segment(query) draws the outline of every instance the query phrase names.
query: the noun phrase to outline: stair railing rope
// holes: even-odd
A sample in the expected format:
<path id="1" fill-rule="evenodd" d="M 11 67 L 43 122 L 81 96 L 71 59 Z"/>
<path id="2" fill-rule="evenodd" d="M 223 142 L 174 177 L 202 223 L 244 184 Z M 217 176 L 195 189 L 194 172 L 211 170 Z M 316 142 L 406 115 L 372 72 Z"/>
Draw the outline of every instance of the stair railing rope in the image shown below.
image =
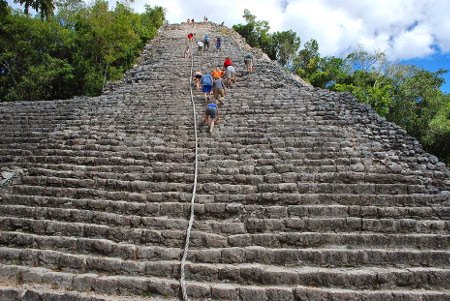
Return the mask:
<path id="1" fill-rule="evenodd" d="M 195 217 L 194 210 L 194 206 L 196 195 L 197 182 L 198 174 L 198 148 L 197 125 L 197 118 L 194 99 L 193 95 L 192 84 L 192 76 L 194 60 L 193 51 L 193 44 L 191 41 L 191 65 L 189 85 L 190 87 L 190 94 L 193 110 L 194 125 L 195 147 L 195 168 L 193 188 L 191 203 L 190 217 L 188 225 L 186 232 L 185 245 L 180 265 L 180 286 L 181 288 L 183 301 L 188 301 L 185 279 L 185 268 L 188 251 L 189 247 L 191 231 Z"/>

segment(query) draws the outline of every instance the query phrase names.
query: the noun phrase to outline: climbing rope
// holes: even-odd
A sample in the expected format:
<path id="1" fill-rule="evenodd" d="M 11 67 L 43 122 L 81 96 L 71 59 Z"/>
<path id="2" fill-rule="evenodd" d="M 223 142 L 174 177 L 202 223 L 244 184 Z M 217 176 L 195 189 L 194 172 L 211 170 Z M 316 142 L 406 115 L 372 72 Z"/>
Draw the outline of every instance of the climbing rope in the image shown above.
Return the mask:
<path id="1" fill-rule="evenodd" d="M 191 43 L 191 66 L 189 86 L 190 86 L 190 93 L 193 110 L 194 125 L 195 147 L 195 166 L 194 179 L 193 190 L 192 194 L 190 215 L 189 223 L 187 228 L 186 233 L 185 245 L 180 265 L 180 286 L 181 288 L 183 301 L 188 301 L 188 298 L 186 290 L 185 275 L 185 268 L 188 251 L 189 247 L 191 231 L 195 217 L 194 214 L 194 206 L 196 195 L 197 182 L 198 174 L 198 148 L 197 125 L 197 117 L 196 113 L 192 87 L 192 76 L 194 59 L 193 54 L 193 43 Z"/>

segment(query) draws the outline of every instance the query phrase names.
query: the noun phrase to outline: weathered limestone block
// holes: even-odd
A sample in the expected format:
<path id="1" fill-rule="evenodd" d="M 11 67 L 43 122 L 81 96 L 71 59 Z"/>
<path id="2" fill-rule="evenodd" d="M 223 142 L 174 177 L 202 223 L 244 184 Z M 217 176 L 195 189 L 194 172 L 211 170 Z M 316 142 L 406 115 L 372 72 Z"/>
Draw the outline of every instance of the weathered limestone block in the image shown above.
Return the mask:
<path id="1" fill-rule="evenodd" d="M 213 284 L 211 288 L 211 297 L 215 299 L 222 300 L 239 300 L 239 288 L 233 285 L 224 283 L 225 284 Z"/>
<path id="2" fill-rule="evenodd" d="M 252 287 L 240 287 L 239 291 L 240 299 L 243 301 L 259 300 L 263 301 L 267 301 L 269 300 L 267 297 L 266 292 L 264 288 Z"/>

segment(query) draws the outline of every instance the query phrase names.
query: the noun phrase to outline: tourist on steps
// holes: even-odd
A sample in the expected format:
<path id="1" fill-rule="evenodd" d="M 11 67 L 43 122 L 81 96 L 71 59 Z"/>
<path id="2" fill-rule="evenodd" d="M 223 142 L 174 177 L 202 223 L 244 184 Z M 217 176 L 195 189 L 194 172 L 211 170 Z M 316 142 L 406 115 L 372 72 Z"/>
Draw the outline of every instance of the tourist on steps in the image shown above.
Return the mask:
<path id="1" fill-rule="evenodd" d="M 198 52 L 199 52 L 203 51 L 204 47 L 204 43 L 203 42 L 199 40 L 200 41 L 197 41 Z"/>
<path id="2" fill-rule="evenodd" d="M 216 50 L 218 53 L 221 49 L 221 42 L 222 42 L 220 37 L 217 37 L 216 40 Z"/>
<path id="3" fill-rule="evenodd" d="M 227 67 L 225 71 L 225 76 L 226 80 L 225 83 L 228 88 L 230 88 L 232 87 L 232 83 L 235 83 L 236 79 L 236 73 L 235 69 L 233 65 L 231 65 Z"/>
<path id="4" fill-rule="evenodd" d="M 213 79 L 211 75 L 212 74 L 206 73 L 201 77 L 200 81 L 202 86 L 202 90 L 204 94 L 205 98 L 206 101 L 210 96 L 213 84 Z"/>
<path id="5" fill-rule="evenodd" d="M 230 57 L 226 57 L 226 58 L 223 65 L 224 67 L 225 70 L 228 66 L 234 65 L 233 64 Z"/>
<path id="6" fill-rule="evenodd" d="M 191 58 L 191 49 L 190 45 L 186 45 L 184 52 L 184 58 Z"/>
<path id="7" fill-rule="evenodd" d="M 219 78 L 214 79 L 213 88 L 213 95 L 216 101 L 217 102 L 223 105 L 223 103 L 222 98 L 225 97 L 226 93 L 225 85 L 224 84 L 223 79 L 219 77 Z"/>
<path id="8" fill-rule="evenodd" d="M 189 43 L 193 42 L 194 34 L 193 33 L 189 33 L 187 36 L 188 42 L 191 42 Z"/>
<path id="9" fill-rule="evenodd" d="M 249 51 L 244 57 L 244 62 L 248 73 L 253 73 L 253 56 Z"/>
<path id="10" fill-rule="evenodd" d="M 207 50 L 209 50 L 210 44 L 210 40 L 208 35 L 207 33 L 204 37 L 203 41 L 204 45 L 204 49 Z"/>
<path id="11" fill-rule="evenodd" d="M 225 72 L 219 67 L 221 66 L 216 66 L 216 67 L 211 73 L 211 74 L 213 77 L 213 79 L 222 78 L 225 74 Z"/>
<path id="12" fill-rule="evenodd" d="M 219 120 L 219 109 L 215 101 L 216 100 L 210 100 L 208 97 L 208 102 L 206 106 L 203 122 L 206 123 L 209 128 L 209 132 L 210 134 L 213 132 L 214 126 Z"/>
<path id="13" fill-rule="evenodd" d="M 200 90 L 201 86 L 202 71 L 198 70 L 198 69 L 194 71 L 193 76 L 194 82 L 197 89 L 198 90 Z"/>

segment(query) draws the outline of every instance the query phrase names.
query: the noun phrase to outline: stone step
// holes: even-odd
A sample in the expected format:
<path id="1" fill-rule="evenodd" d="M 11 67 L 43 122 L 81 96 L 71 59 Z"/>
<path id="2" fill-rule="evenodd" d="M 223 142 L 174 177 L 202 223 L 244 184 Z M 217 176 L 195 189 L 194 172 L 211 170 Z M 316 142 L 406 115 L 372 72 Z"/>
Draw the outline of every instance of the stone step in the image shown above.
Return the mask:
<path id="1" fill-rule="evenodd" d="M 295 247 L 302 248 L 324 248 L 338 246 L 344 246 L 349 249 L 360 248 L 387 248 L 392 249 L 401 248 L 424 249 L 435 249 L 437 250 L 449 248 L 450 244 L 450 236 L 438 234 L 390 234 L 368 233 L 340 233 L 324 232 L 320 233 L 314 232 L 292 232 L 290 233 L 245 234 L 241 234 L 228 236 L 226 246 L 231 247 L 245 247 L 256 246 L 272 248 L 291 248 Z M 218 245 L 223 243 L 218 236 L 216 241 L 210 240 Z"/>
<path id="2" fill-rule="evenodd" d="M 379 289 L 399 289 L 407 287 L 417 289 L 449 289 L 449 282 L 450 273 L 448 269 L 428 268 L 410 268 L 406 269 L 384 268 L 365 268 L 361 269 L 353 268 L 341 268 L 337 269 L 329 268 L 318 268 L 305 266 L 300 268 L 288 268 L 254 264 L 235 264 L 231 265 L 207 264 L 194 264 L 187 269 L 185 278 L 205 283 L 221 281 L 235 283 L 243 283 L 251 285 L 289 286 L 302 285 L 307 285 L 311 287 L 340 288 L 360 290 L 369 290 L 375 287 Z"/>
<path id="3" fill-rule="evenodd" d="M 450 289 L 450 269 L 422 267 L 409 267 L 405 269 L 378 267 L 350 268 L 330 268 L 306 266 L 299 267 L 297 266 L 285 267 L 252 263 L 236 264 L 221 264 L 195 263 L 187 262 L 186 267 L 186 279 L 202 282 L 213 282 L 244 283 L 252 285 L 270 285 L 291 286 L 307 284 L 314 287 L 344 288 L 361 290 L 376 287 L 384 289 L 397 289 L 404 287 L 431 289 Z M 28 266 L 36 266 L 67 273 L 92 273 L 113 276 L 127 275 L 133 277 L 155 277 L 172 280 L 179 279 L 179 261 L 126 261 L 104 257 L 97 257 L 78 255 L 71 255 L 53 251 L 29 249 L 24 250 L 16 249 L 0 248 L 0 262 L 7 265 L 16 264 Z"/>
<path id="4" fill-rule="evenodd" d="M 393 219 L 389 218 L 355 218 L 351 217 L 341 218 L 334 217 L 330 218 L 306 217 L 272 218 L 256 218 L 249 215 L 244 220 L 234 219 L 196 220 L 193 228 L 201 231 L 217 233 L 222 235 L 250 233 L 295 232 L 330 232 L 334 231 L 345 232 L 364 231 L 378 233 L 429 233 L 444 234 L 448 232 L 450 222 L 441 220 L 420 220 L 400 218 Z M 124 215 L 113 213 L 107 213 L 98 211 L 58 208 L 21 206 L 17 205 L 1 205 L 0 214 L 4 217 L 12 217 L 41 220 L 64 221 L 70 223 L 78 223 L 102 225 L 114 227 L 141 228 L 163 230 L 182 230 L 187 228 L 187 217 L 175 219 L 170 216 L 147 217 L 132 215 Z"/>
<path id="5" fill-rule="evenodd" d="M 27 175 L 22 180 L 21 185 L 26 186 L 48 187 L 66 189 L 79 189 L 98 190 L 107 192 L 120 190 L 121 191 L 141 193 L 150 192 L 159 192 L 172 191 L 187 192 L 192 190 L 193 176 L 188 176 L 182 175 L 178 178 L 174 174 L 170 180 L 169 176 L 164 182 L 155 182 L 155 179 L 135 180 L 126 180 L 104 179 L 101 178 L 91 179 L 63 178 L 43 176 L 31 176 Z M 177 182 L 177 180 L 181 180 L 181 182 Z"/>
<path id="6" fill-rule="evenodd" d="M 399 179 L 396 184 L 374 183 L 361 182 L 357 183 L 344 183 L 354 181 L 342 179 L 340 183 L 329 177 L 329 172 L 322 176 L 317 174 L 314 178 L 306 174 L 303 178 L 289 170 L 282 169 L 286 173 L 283 180 L 283 174 L 277 173 L 272 170 L 266 170 L 262 166 L 253 168 L 253 176 L 240 175 L 238 167 L 242 167 L 242 163 L 234 166 L 229 164 L 230 160 L 226 160 L 222 165 L 219 161 L 215 164 L 199 163 L 200 171 L 207 172 L 199 176 L 200 182 L 207 182 L 199 185 L 199 192 L 206 191 L 225 191 L 225 187 L 232 192 L 241 193 L 241 191 L 267 193 L 312 193 L 321 194 L 325 193 L 344 194 L 404 194 L 429 193 L 427 185 L 418 184 L 400 183 Z M 115 180 L 114 178 L 102 177 L 97 173 L 87 178 L 81 178 L 80 172 L 71 175 L 67 173 L 57 171 L 54 173 L 47 171 L 40 173 L 33 168 L 22 181 L 23 185 L 77 188 L 95 188 L 128 187 L 128 191 L 147 189 L 152 189 L 156 185 L 165 185 L 161 183 L 156 183 L 155 180 L 164 180 L 163 175 L 168 180 L 181 180 L 181 183 L 172 182 L 171 185 L 182 184 L 187 180 L 192 181 L 194 175 L 185 175 L 176 170 L 173 171 L 169 168 L 175 168 L 177 164 L 164 165 L 161 163 L 155 164 L 155 168 L 147 168 L 146 174 L 141 172 L 142 180 Z M 115 162 L 114 158 L 102 159 L 90 158 L 84 161 L 94 167 L 97 162 L 109 169 L 120 164 L 119 162 L 127 162 L 133 165 L 139 165 L 138 160 L 117 158 Z M 213 166 L 217 168 L 217 174 L 211 174 Z M 156 174 L 158 167 L 165 175 Z M 145 164 L 143 170 L 142 165 L 137 170 L 145 171 Z M 174 172 L 174 175 L 167 175 L 167 172 Z M 61 162 L 65 162 L 65 158 L 60 158 Z M 209 182 L 222 183 L 214 185 Z M 193 162 L 185 163 L 192 166 Z M 223 169 L 219 166 L 229 166 Z M 134 179 L 140 175 L 133 175 Z M 272 167 L 267 165 L 267 169 Z M 258 170 L 263 171 L 258 174 Z M 155 191 L 159 191 L 156 186 Z"/>
<path id="7" fill-rule="evenodd" d="M 74 164 L 45 164 L 37 163 L 33 164 L 33 167 L 27 169 L 27 174 L 32 175 L 57 176 L 63 178 L 95 178 L 111 178 L 118 177 L 121 175 L 126 178 L 132 179 L 144 177 L 150 177 L 152 173 L 164 174 L 168 174 L 168 177 L 183 173 L 193 175 L 195 166 L 193 161 L 189 162 L 186 159 L 186 162 L 155 162 L 150 165 L 92 165 L 90 166 Z"/>
<path id="8" fill-rule="evenodd" d="M 70 223 L 47 220 L 38 220 L 22 218 L 6 217 L 0 217 L 0 229 L 3 231 L 18 231 L 40 235 L 56 235 L 97 239 L 105 239 L 120 243 L 128 243 L 140 245 L 148 245 L 165 247 L 170 248 L 179 248 L 184 244 L 185 230 L 168 230 L 166 229 L 158 230 L 139 228 L 113 227 L 102 225 L 78 223 Z M 205 244 L 220 247 L 226 246 L 227 242 L 227 238 L 223 236 L 205 232 L 195 231 L 192 235 L 192 246 L 201 246 Z"/>
<path id="9" fill-rule="evenodd" d="M 372 247 L 379 248 L 383 246 L 387 248 L 395 248 L 402 247 L 418 249 L 441 249 L 449 246 L 450 236 L 444 234 L 414 233 L 395 234 L 387 233 L 356 233 L 310 232 L 296 232 L 250 233 L 229 235 L 224 233 L 220 234 L 202 231 L 194 229 L 191 235 L 191 244 L 192 248 L 201 247 L 217 248 L 258 246 L 274 248 L 285 248 L 296 247 L 309 248 L 341 245 L 351 247 Z M 11 217 L 0 217 L 0 230 L 5 231 L 19 231 L 39 235 L 56 235 L 110 240 L 114 242 L 120 242 L 141 245 L 161 246 L 171 248 L 180 248 L 184 243 L 185 231 L 163 229 L 159 230 L 139 228 L 119 227 L 113 227 L 102 225 L 79 223 L 69 223 L 47 220 L 39 220 Z M 234 226 L 224 224 L 223 227 L 232 233 Z"/>
<path id="10" fill-rule="evenodd" d="M 179 287 L 179 283 L 175 280 L 152 277 L 111 276 L 105 276 L 91 273 L 87 274 L 77 274 L 53 271 L 49 269 L 38 267 L 27 267 L 15 265 L 6 265 L 0 264 L 0 283 L 7 283 L 16 287 L 18 285 L 32 285 L 36 284 L 46 286 L 52 289 L 57 289 L 61 291 L 68 291 L 89 292 L 97 294 L 106 294 L 110 296 L 122 295 L 136 295 L 140 297 L 157 295 L 170 298 L 178 296 Z"/>
<path id="11" fill-rule="evenodd" d="M 262 193 L 241 194 L 237 193 L 232 195 L 219 189 L 216 184 L 206 185 L 202 186 L 204 190 L 212 190 L 214 194 L 209 193 L 205 194 L 199 193 L 197 196 L 197 203 L 240 203 L 244 205 L 284 206 L 304 204 L 305 205 L 333 205 L 356 206 L 367 206 L 406 207 L 410 206 L 419 207 L 449 207 L 448 195 L 444 194 L 399 194 L 395 195 L 379 194 L 343 194 L 337 195 L 330 193 L 318 193 L 310 194 L 272 192 Z M 183 192 L 178 191 L 164 192 L 149 192 L 143 193 L 116 191 L 108 191 L 89 189 L 61 188 L 21 185 L 18 184 L 12 187 L 12 194 L 33 196 L 40 197 L 55 197 L 79 199 L 101 199 L 132 202 L 159 202 L 163 200 L 166 202 L 189 202 L 191 198 L 191 191 Z"/>
<path id="12" fill-rule="evenodd" d="M 315 193 L 273 193 L 273 192 L 253 194 L 238 194 L 232 195 L 216 192 L 213 197 L 209 196 L 207 198 L 209 202 L 224 203 L 237 202 L 245 205 L 282 206 L 297 205 L 301 204 L 308 205 L 314 205 L 318 204 L 322 205 L 367 206 L 385 206 L 389 207 L 396 206 L 401 207 L 416 206 L 420 207 L 424 206 L 439 207 L 443 206 L 448 207 L 449 203 L 447 194 L 384 194 L 349 194 Z"/>
<path id="13" fill-rule="evenodd" d="M 150 297 L 165 300 L 171 300 L 179 294 L 179 282 L 153 277 L 102 276 L 94 274 L 87 274 L 75 275 L 67 273 L 57 272 L 42 268 L 28 268 L 11 265 L 1 265 L 2 271 L 0 279 L 16 286 L 25 287 L 33 285 L 49 290 L 61 289 L 70 294 L 88 293 L 97 295 L 105 293 L 108 299 L 111 295 L 118 299 L 110 299 L 117 301 L 125 295 L 132 296 L 133 300 L 141 301 L 137 298 L 144 296 L 145 301 Z M 336 296 L 344 300 L 351 300 L 351 298 L 357 298 L 362 301 L 386 300 L 393 301 L 402 300 L 419 301 L 448 301 L 450 293 L 448 289 L 438 290 L 409 289 L 401 288 L 397 290 L 379 288 L 367 290 L 358 290 L 302 286 L 263 286 L 237 285 L 228 283 L 212 283 L 206 284 L 187 280 L 186 285 L 188 296 L 194 299 L 203 300 L 207 299 L 216 300 L 261 300 L 265 301 L 274 300 L 336 300 Z M 39 297 L 48 294 L 38 293 Z M 30 293 L 33 297 L 36 293 Z"/>
<path id="14" fill-rule="evenodd" d="M 302 218 L 272 219 L 265 218 L 261 219 L 253 218 L 248 218 L 244 224 L 247 233 L 300 232 L 357 232 L 388 233 L 425 233 L 446 234 L 449 230 L 450 222 L 446 221 L 405 219 L 383 219 L 379 218 L 375 219 L 367 218 Z"/>
<path id="15" fill-rule="evenodd" d="M 55 286 L 57 285 L 48 285 L 48 286 L 36 284 L 28 285 L 23 285 L 17 284 L 12 287 L 8 284 L 2 284 L 0 281 L 0 300 L 8 301 L 12 300 L 17 301 L 42 300 L 49 301 L 129 301 L 131 296 L 114 296 L 102 294 L 98 294 L 86 292 L 82 293 L 70 291 L 64 291 L 58 290 Z M 163 296 L 153 296 L 149 293 L 146 297 L 133 296 L 133 301 L 160 301 L 164 300 L 171 301 L 177 301 L 180 299 Z"/>
<path id="16" fill-rule="evenodd" d="M 158 260 L 154 261 L 128 260 L 125 261 L 117 258 L 103 257 L 88 255 L 77 255 L 54 251 L 35 249 L 21 249 L 0 247 L 0 263 L 5 264 L 13 264 L 27 266 L 35 266 L 42 267 L 56 271 L 71 273 L 79 273 L 83 274 L 92 273 L 104 275 L 127 275 L 137 277 L 158 277 L 172 279 L 176 279 L 180 277 L 180 264 L 179 260 L 172 260 L 168 261 Z"/>
<path id="17" fill-rule="evenodd" d="M 190 199 L 188 194 L 191 194 L 192 188 L 192 184 L 163 183 L 157 188 L 158 192 L 152 192 L 148 191 L 142 192 L 123 191 L 122 189 L 126 189 L 126 185 L 121 187 L 121 183 L 116 181 L 117 185 L 115 190 L 106 191 L 101 189 L 73 188 L 64 188 L 44 186 L 14 185 L 12 188 L 12 194 L 31 195 L 49 197 L 64 197 L 78 199 L 82 199 L 87 198 L 92 199 L 104 199 L 125 201 L 138 202 L 158 202 L 164 199 L 169 202 L 177 202 L 179 201 L 186 202 Z M 181 188 L 186 189 L 186 191 L 181 191 Z"/>
<path id="18" fill-rule="evenodd" d="M 20 232 L 14 232 L 2 231 L 0 234 L 0 246 L 11 247 L 25 249 L 38 248 L 44 250 L 52 250 L 62 252 L 68 254 L 94 256 L 105 256 L 111 258 L 118 258 L 124 260 L 157 261 L 161 261 L 180 260 L 182 255 L 182 248 L 177 248 L 153 246 L 148 246 L 129 244 L 121 242 L 117 243 L 106 239 L 99 238 L 95 239 L 78 237 L 72 237 L 56 235 L 49 236 L 32 234 Z"/>
<path id="19" fill-rule="evenodd" d="M 403 268 L 407 266 L 418 267 L 449 267 L 450 264 L 448 260 L 450 253 L 446 251 L 407 249 L 403 248 L 387 249 L 367 249 L 363 247 L 355 249 L 347 249 L 343 247 L 307 249 L 289 248 L 267 248 L 251 246 L 247 247 L 196 249 L 190 249 L 188 253 L 188 260 L 197 263 L 220 263 L 224 264 L 247 263 L 257 263 L 284 266 L 297 266 L 301 261 L 302 265 L 328 267 L 390 266 Z M 151 261 L 177 261 L 181 259 L 182 252 L 181 248 L 166 248 L 154 246 L 139 246 L 131 244 L 116 243 L 102 239 L 91 239 L 60 236 L 45 236 L 16 232 L 9 232 L 3 231 L 0 235 L 0 244 L 3 248 L 6 259 L 10 250 L 4 247 L 27 249 L 32 249 L 38 247 L 42 250 L 62 252 L 67 255 L 105 256 L 109 258 L 116 258 L 124 260 Z"/>
<path id="20" fill-rule="evenodd" d="M 383 184 L 387 187 L 398 187 L 402 184 L 409 184 L 403 189 L 410 193 L 427 192 L 430 180 L 422 176 L 393 174 L 388 168 L 374 165 L 364 173 L 355 170 L 365 169 L 364 165 L 360 163 L 343 165 L 339 163 L 339 159 L 335 161 L 329 161 L 327 165 L 315 165 L 311 161 L 308 166 L 301 165 L 301 159 L 287 163 L 281 159 L 275 159 L 261 158 L 261 155 L 256 155 L 242 149 L 238 154 L 232 155 L 225 154 L 219 155 L 211 162 L 212 156 L 200 154 L 199 159 L 200 175 L 205 176 L 219 176 L 233 174 L 238 179 L 239 174 L 258 176 L 264 176 L 263 180 L 267 180 L 271 183 L 296 182 L 308 181 L 319 184 L 329 182 L 338 183 L 347 183 L 352 185 L 369 184 Z M 180 155 L 172 156 L 168 155 L 150 154 L 144 159 L 139 159 L 119 157 L 73 157 L 69 160 L 65 157 L 48 157 L 16 156 L 17 160 L 21 162 L 33 162 L 35 167 L 30 168 L 31 174 L 39 175 L 35 170 L 50 169 L 41 173 L 47 176 L 51 175 L 51 171 L 55 170 L 59 172 L 76 170 L 80 173 L 92 171 L 99 172 L 135 172 L 148 173 L 159 172 L 188 172 L 193 173 L 194 160 L 193 151 L 189 150 Z M 445 173 L 442 172 L 440 177 L 445 180 Z M 11 155 L 2 158 L 15 159 Z M 369 192 L 375 189 L 369 187 Z M 436 179 L 439 174 L 435 171 Z"/>
<path id="21" fill-rule="evenodd" d="M 30 163 L 61 164 L 68 164 L 93 166 L 100 165 L 125 165 L 123 166 L 131 165 L 146 166 L 151 165 L 151 160 L 154 158 L 162 162 L 182 163 L 194 161 L 194 156 L 192 150 L 188 149 L 185 151 L 181 151 L 178 153 L 167 151 L 166 153 L 156 154 L 150 154 L 145 158 L 136 159 L 132 158 L 125 158 L 117 156 L 111 157 L 104 157 L 105 154 L 99 153 L 94 156 L 79 156 L 75 157 L 69 156 L 55 156 L 51 155 L 39 156 L 34 155 L 30 157 L 26 157 L 23 159 Z"/>
<path id="22" fill-rule="evenodd" d="M 269 186 L 271 190 L 262 192 L 258 186 L 252 185 L 236 185 L 226 184 L 222 185 L 205 183 L 206 184 L 198 184 L 198 193 L 207 197 L 200 197 L 199 203 L 214 201 L 220 203 L 238 202 L 243 204 L 274 205 L 320 204 L 351 205 L 400 206 L 407 205 L 409 200 L 411 206 L 448 206 L 448 201 L 446 197 L 441 195 L 430 195 L 425 199 L 419 199 L 422 194 L 389 194 L 389 192 L 395 192 L 394 188 L 375 194 L 360 195 L 356 190 L 350 194 L 345 191 L 339 192 L 340 188 L 345 189 L 345 185 L 333 186 L 322 185 L 319 192 L 315 185 L 311 187 L 298 185 L 302 190 L 292 192 L 286 184 L 283 189 L 278 189 L 279 185 Z M 12 187 L 13 194 L 55 197 L 105 199 L 127 201 L 156 201 L 162 198 L 169 202 L 187 201 L 191 199 L 186 196 L 192 192 L 192 183 L 161 182 L 157 183 L 138 181 L 100 180 L 96 182 L 107 184 L 108 190 L 101 187 L 92 189 L 83 187 L 67 187 L 61 183 L 54 187 L 50 186 L 40 186 L 19 184 Z M 88 183 L 94 180 L 78 180 L 77 183 Z"/>
<path id="23" fill-rule="evenodd" d="M 296 218 L 321 218 L 326 217 L 345 218 L 349 217 L 362 218 L 438 220 L 450 220 L 450 207 L 432 206 L 412 206 L 408 207 L 374 206 L 319 204 L 305 205 L 269 206 L 234 203 L 208 203 L 208 198 L 213 200 L 213 196 L 203 195 L 198 195 L 196 200 L 195 209 L 196 219 L 224 219 L 237 218 L 241 219 L 252 218 L 273 218 L 277 219 Z M 187 217 L 190 212 L 190 204 L 177 202 L 158 202 L 146 203 L 93 199 L 79 199 L 56 197 L 45 197 L 8 194 L 4 194 L 0 205 L 41 207 L 39 208 L 58 208 L 96 211 L 126 215 L 132 215 L 148 217 L 156 216 Z"/>

